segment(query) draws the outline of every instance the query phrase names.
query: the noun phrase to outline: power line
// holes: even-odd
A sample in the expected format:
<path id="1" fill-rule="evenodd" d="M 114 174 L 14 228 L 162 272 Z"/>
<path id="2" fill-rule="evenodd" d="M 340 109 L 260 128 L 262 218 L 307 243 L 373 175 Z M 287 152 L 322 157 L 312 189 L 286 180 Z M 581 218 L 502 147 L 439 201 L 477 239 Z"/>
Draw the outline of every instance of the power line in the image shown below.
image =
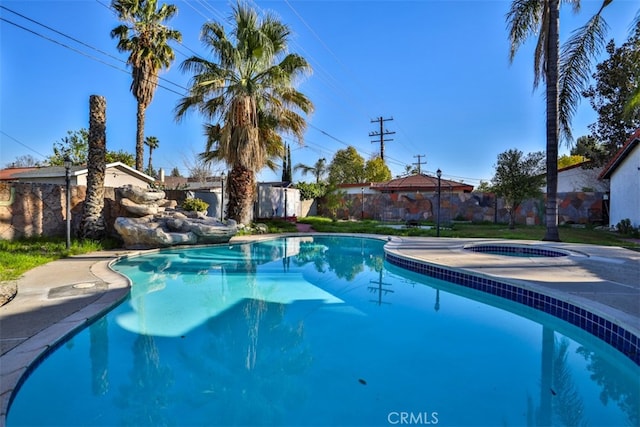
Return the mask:
<path id="1" fill-rule="evenodd" d="M 18 28 L 49 41 L 102 64 L 123 72 L 130 74 L 128 70 L 120 68 L 101 59 L 59 41 L 28 28 L 0 16 L 0 20 L 1 20 Z M 77 39 L 59 31 L 19 13 L 0 5 L 0 8 L 4 9 L 40 26 L 41 26 L 62 36 L 122 63 L 127 65 L 127 62 L 108 53 L 94 47 Z M 186 91 L 189 89 L 162 77 L 158 77 L 159 80 L 166 82 Z M 164 89 L 181 96 L 184 96 L 184 93 L 179 93 L 174 90 L 159 84 L 157 86 Z"/>
<path id="2" fill-rule="evenodd" d="M 44 159 L 47 159 L 48 156 L 44 155 L 27 145 L 18 140 L 14 137 L 1 130 L 0 129 L 0 133 L 17 143 L 38 155 Z"/>

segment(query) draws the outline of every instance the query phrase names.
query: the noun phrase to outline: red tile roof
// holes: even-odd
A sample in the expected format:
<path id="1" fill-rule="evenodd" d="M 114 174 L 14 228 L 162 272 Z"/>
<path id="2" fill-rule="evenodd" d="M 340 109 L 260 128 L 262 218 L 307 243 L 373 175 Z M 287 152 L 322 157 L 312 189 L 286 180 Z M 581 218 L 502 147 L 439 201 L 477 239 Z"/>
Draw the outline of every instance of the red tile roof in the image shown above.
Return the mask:
<path id="1" fill-rule="evenodd" d="M 599 174 L 599 179 L 610 179 L 611 175 L 640 142 L 640 128 L 638 128 L 628 139 L 625 143 L 603 169 L 600 175 Z"/>
<path id="2" fill-rule="evenodd" d="M 433 191 L 437 189 L 438 185 L 438 178 L 433 176 L 422 174 L 417 174 L 393 179 L 385 183 L 381 183 L 373 184 L 371 187 L 379 191 Z M 441 189 L 444 189 L 454 191 L 462 191 L 469 192 L 473 191 L 473 186 L 468 184 L 445 179 L 440 180 Z"/>
<path id="3" fill-rule="evenodd" d="M 14 175 L 25 172 L 31 171 L 38 168 L 34 167 L 18 167 L 16 168 L 9 168 L 0 170 L 0 181 L 10 181 L 14 179 Z"/>

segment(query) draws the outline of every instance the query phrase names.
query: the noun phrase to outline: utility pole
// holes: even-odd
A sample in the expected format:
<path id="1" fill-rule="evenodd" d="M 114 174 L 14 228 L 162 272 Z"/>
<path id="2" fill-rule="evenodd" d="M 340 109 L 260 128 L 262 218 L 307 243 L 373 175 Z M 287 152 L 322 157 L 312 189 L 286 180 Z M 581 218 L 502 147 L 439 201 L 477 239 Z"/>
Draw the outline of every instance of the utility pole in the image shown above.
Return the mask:
<path id="1" fill-rule="evenodd" d="M 426 157 L 426 155 L 414 155 L 413 157 L 418 159 L 418 161 L 411 164 L 416 165 L 417 165 L 417 168 L 418 174 L 421 174 L 421 166 L 422 164 L 426 164 L 426 160 L 425 162 L 420 161 L 422 157 Z"/>
<path id="2" fill-rule="evenodd" d="M 370 280 L 370 283 L 378 286 L 368 286 L 370 293 L 374 293 L 378 296 L 377 300 L 370 300 L 368 301 L 373 302 L 378 305 L 387 304 L 391 304 L 382 300 L 384 295 L 385 297 L 389 293 L 394 293 L 392 289 L 384 288 L 384 286 L 392 286 L 392 284 L 383 282 L 383 270 L 379 270 L 379 276 L 378 280 Z"/>
<path id="3" fill-rule="evenodd" d="M 371 123 L 379 122 L 379 131 L 374 131 L 369 133 L 369 137 L 379 137 L 380 147 L 380 156 L 383 161 L 384 159 L 384 150 L 385 136 L 394 134 L 397 132 L 391 132 L 385 129 L 384 128 L 383 123 L 386 121 L 392 121 L 393 118 L 384 119 L 380 117 L 371 121 Z M 386 139 L 386 141 L 393 141 L 393 139 Z M 379 141 L 371 141 L 371 143 Z"/>

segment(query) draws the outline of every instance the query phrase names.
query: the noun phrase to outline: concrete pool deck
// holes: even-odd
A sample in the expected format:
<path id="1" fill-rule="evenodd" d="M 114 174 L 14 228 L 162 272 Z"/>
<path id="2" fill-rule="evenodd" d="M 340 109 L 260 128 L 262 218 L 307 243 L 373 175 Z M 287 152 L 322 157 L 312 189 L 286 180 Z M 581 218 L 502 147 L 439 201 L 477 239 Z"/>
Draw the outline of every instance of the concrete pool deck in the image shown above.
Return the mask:
<path id="1" fill-rule="evenodd" d="M 487 277 L 536 290 L 541 293 L 579 305 L 613 320 L 637 336 L 640 335 L 640 252 L 621 248 L 549 242 L 484 239 L 420 238 L 392 237 L 387 243 L 387 252 L 401 257 Z M 0 308 L 0 427 L 4 426 L 12 393 L 19 384 L 21 378 L 41 355 L 71 332 L 85 326 L 87 322 L 103 313 L 128 295 L 129 281 L 109 268 L 109 263 L 123 256 L 141 252 L 120 250 L 99 252 L 55 261 L 31 270 L 18 280 L 18 293 L 12 301 Z M 525 244 L 547 249 L 556 249 L 570 252 L 568 257 L 510 257 L 467 251 L 464 246 L 477 243 Z M 258 236 L 233 237 L 232 242 L 245 242 L 284 236 Z M 366 236 L 380 238 L 384 236 Z"/>

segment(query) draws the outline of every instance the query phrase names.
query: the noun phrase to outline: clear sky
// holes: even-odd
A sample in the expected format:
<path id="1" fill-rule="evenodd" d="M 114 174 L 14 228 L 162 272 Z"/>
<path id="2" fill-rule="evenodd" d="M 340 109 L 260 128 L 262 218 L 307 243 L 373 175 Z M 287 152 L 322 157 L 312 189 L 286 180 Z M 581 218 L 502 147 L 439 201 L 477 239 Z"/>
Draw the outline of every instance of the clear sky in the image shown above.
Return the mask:
<path id="1" fill-rule="evenodd" d="M 312 165 L 322 156 L 330 162 L 337 150 L 353 145 L 366 159 L 379 152 L 381 145 L 368 135 L 380 128 L 371 121 L 379 117 L 394 119 L 383 124 L 393 140 L 385 143 L 385 159 L 394 176 L 404 172 L 404 166 L 422 160 L 422 171 L 433 174 L 440 167 L 444 177 L 475 185 L 492 177 L 498 154 L 514 147 L 526 153 L 545 149 L 544 87 L 533 92 L 533 40 L 521 48 L 512 65 L 508 59 L 508 38 L 505 17 L 511 2 L 505 0 L 339 1 L 305 0 L 255 1 L 251 4 L 274 13 L 293 30 L 290 51 L 303 55 L 311 64 L 315 72 L 298 86 L 316 105 L 302 147 L 291 141 L 292 162 Z M 136 102 L 130 91 L 131 78 L 124 53 L 119 53 L 109 32 L 120 23 L 109 8 L 110 0 L 42 1 L 0 1 L 0 18 L 1 78 L 0 97 L 0 164 L 2 168 L 22 155 L 31 155 L 40 161 L 52 153 L 52 146 L 70 131 L 88 127 L 89 96 L 95 93 L 107 99 L 107 149 L 135 152 Z M 164 168 L 167 174 L 176 166 L 187 176 L 187 166 L 204 147 L 203 118 L 194 112 L 180 122 L 174 120 L 174 109 L 192 77 L 180 71 L 179 63 L 195 53 L 207 57 L 209 53 L 199 41 L 199 31 L 206 20 L 226 21 L 232 10 L 229 1 L 193 0 L 173 0 L 180 12 L 169 24 L 183 33 L 183 43 L 175 46 L 176 60 L 170 69 L 162 73 L 159 87 L 146 114 L 145 135 L 158 137 L 160 144 L 153 154 L 154 168 Z M 639 7 L 637 0 L 615 0 L 603 13 L 610 27 L 608 35 L 619 45 L 628 37 L 631 22 Z M 575 16 L 566 5 L 561 14 L 561 36 L 563 40 L 590 18 L 602 1 L 582 0 L 582 10 Z M 587 125 L 595 121 L 595 113 L 584 99 L 573 122 L 575 137 L 588 133 Z M 281 174 L 263 170 L 258 177 L 265 182 L 279 180 Z M 314 179 L 295 174 L 294 181 Z"/>

